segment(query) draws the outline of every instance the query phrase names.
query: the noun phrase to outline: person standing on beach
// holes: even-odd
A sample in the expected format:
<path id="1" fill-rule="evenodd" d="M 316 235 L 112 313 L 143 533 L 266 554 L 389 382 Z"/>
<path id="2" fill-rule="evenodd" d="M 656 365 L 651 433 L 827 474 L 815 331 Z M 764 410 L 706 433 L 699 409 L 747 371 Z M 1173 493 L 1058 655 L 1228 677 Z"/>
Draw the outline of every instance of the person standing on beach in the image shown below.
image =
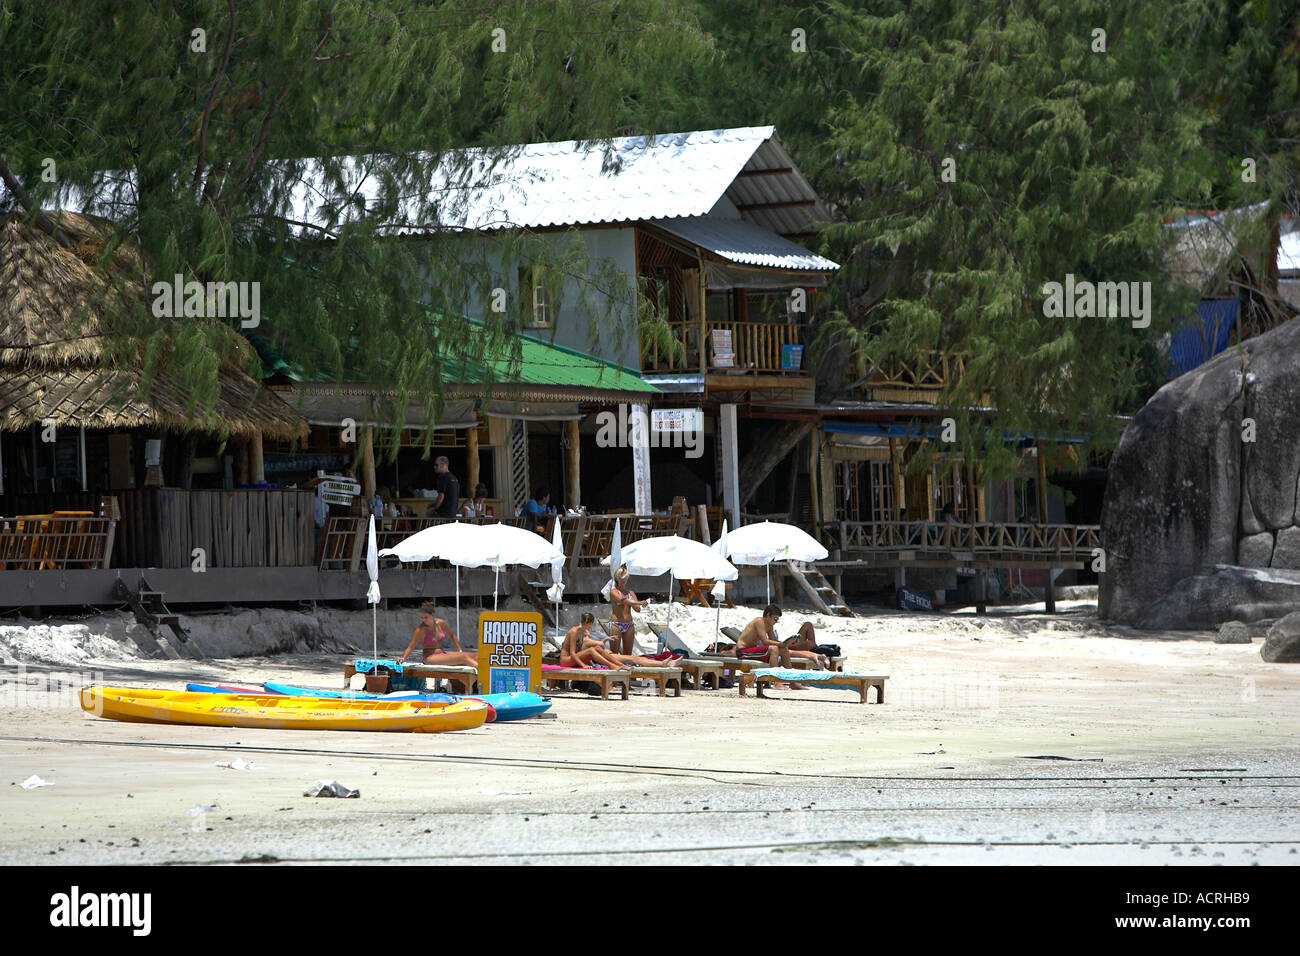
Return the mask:
<path id="1" fill-rule="evenodd" d="M 636 594 L 628 588 L 629 574 L 626 566 L 621 566 L 616 572 L 614 578 L 615 585 L 610 591 L 609 598 L 611 605 L 611 623 L 613 630 L 611 639 L 618 642 L 618 652 L 624 655 L 629 655 L 633 652 L 635 635 L 635 625 L 632 619 L 632 610 L 642 610 L 649 602 L 638 599 Z"/>

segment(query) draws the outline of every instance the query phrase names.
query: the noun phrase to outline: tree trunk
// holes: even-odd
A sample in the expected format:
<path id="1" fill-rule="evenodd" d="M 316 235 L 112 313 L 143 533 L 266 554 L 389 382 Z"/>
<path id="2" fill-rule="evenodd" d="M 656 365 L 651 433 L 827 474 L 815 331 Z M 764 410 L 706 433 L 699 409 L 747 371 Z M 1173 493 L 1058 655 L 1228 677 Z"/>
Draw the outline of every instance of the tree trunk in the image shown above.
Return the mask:
<path id="1" fill-rule="evenodd" d="M 814 421 L 784 421 L 763 433 L 761 441 L 742 459 L 739 466 L 740 478 L 739 503 L 742 508 L 753 496 L 758 488 L 777 465 L 787 457 L 803 437 L 813 429 Z"/>

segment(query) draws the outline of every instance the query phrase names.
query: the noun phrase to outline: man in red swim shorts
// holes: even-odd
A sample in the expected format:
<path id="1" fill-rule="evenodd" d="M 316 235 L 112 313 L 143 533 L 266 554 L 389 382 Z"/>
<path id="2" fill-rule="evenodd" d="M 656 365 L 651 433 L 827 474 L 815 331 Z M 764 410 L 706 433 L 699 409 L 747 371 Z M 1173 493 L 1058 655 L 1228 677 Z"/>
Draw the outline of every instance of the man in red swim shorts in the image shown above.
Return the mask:
<path id="1" fill-rule="evenodd" d="M 789 648 L 777 638 L 775 626 L 781 615 L 781 609 L 775 604 L 769 604 L 765 609 L 762 617 L 752 620 L 742 631 L 736 647 L 736 656 L 742 660 L 756 660 L 765 661 L 771 666 L 791 667 L 791 653 Z M 806 689 L 806 684 L 791 682 L 789 688 L 795 690 Z"/>

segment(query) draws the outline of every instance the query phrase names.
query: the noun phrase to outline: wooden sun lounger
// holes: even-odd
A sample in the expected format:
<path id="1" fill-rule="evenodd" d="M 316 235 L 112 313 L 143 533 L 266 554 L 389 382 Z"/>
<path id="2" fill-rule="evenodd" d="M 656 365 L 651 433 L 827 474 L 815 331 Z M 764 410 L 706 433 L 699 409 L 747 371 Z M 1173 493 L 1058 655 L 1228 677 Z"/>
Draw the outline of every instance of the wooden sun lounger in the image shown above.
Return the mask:
<path id="1" fill-rule="evenodd" d="M 446 679 L 460 685 L 462 694 L 474 693 L 478 686 L 478 672 L 476 668 L 465 666 L 460 666 L 421 664 L 403 664 L 403 675 L 426 678 Z M 345 666 L 344 687 L 350 686 L 350 678 L 357 673 L 354 664 L 349 664 Z"/>
<path id="2" fill-rule="evenodd" d="M 601 689 L 602 700 L 608 700 L 610 683 L 620 684 L 622 688 L 622 699 L 627 700 L 629 696 L 629 686 L 632 675 L 632 670 L 602 670 L 578 668 L 562 668 L 558 669 L 543 669 L 541 681 L 555 685 L 576 681 L 585 681 L 597 683 Z"/>
<path id="3" fill-rule="evenodd" d="M 679 666 L 671 667 L 633 667 L 631 671 L 633 678 L 653 680 L 658 688 L 658 696 L 665 696 L 667 684 L 674 684 L 674 697 L 680 697 L 682 692 L 682 677 L 683 669 Z"/>
<path id="4" fill-rule="evenodd" d="M 809 687 L 834 686 L 853 687 L 859 691 L 861 704 L 868 702 L 868 689 L 875 686 L 877 693 L 876 704 L 883 704 L 885 683 L 887 676 L 875 676 L 852 674 L 847 674 L 840 672 L 834 678 L 807 682 Z M 764 698 L 764 686 L 772 683 L 785 682 L 772 675 L 746 673 L 739 676 L 738 683 L 740 696 L 746 696 L 747 685 L 754 684 L 757 697 Z"/>
<path id="5" fill-rule="evenodd" d="M 725 663 L 721 661 L 698 659 L 684 659 L 677 662 L 676 667 L 681 669 L 685 677 L 688 681 L 687 688 L 694 690 L 710 689 L 715 690 L 719 689 L 725 668 Z"/>
<path id="6" fill-rule="evenodd" d="M 732 641 L 738 643 L 741 631 L 733 626 L 725 626 L 719 629 L 723 635 Z M 842 671 L 848 659 L 847 655 L 830 658 L 831 670 Z M 792 657 L 791 662 L 794 667 L 807 669 L 812 666 L 813 662 L 805 658 L 796 658 Z"/>

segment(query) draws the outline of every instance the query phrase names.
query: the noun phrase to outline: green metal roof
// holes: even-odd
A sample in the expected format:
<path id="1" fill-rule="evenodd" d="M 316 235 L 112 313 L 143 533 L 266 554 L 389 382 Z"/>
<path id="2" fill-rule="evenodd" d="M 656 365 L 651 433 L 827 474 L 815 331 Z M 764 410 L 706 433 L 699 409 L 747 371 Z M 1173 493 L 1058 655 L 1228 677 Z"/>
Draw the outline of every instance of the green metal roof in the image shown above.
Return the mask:
<path id="1" fill-rule="evenodd" d="M 646 381 L 634 370 L 580 351 L 544 342 L 518 334 L 520 353 L 518 364 L 511 363 L 511 356 L 503 350 L 473 359 L 444 356 L 442 378 L 447 385 L 478 385 L 490 380 L 496 385 L 511 384 L 530 385 L 551 388 L 583 388 L 634 393 L 653 394 L 660 390 Z M 309 366 L 296 362 L 254 333 L 244 332 L 269 372 L 282 375 L 299 382 L 318 380 L 324 377 Z M 345 373 L 344 381 L 356 381 Z M 472 325 L 482 326 L 477 320 L 469 320 Z"/>

